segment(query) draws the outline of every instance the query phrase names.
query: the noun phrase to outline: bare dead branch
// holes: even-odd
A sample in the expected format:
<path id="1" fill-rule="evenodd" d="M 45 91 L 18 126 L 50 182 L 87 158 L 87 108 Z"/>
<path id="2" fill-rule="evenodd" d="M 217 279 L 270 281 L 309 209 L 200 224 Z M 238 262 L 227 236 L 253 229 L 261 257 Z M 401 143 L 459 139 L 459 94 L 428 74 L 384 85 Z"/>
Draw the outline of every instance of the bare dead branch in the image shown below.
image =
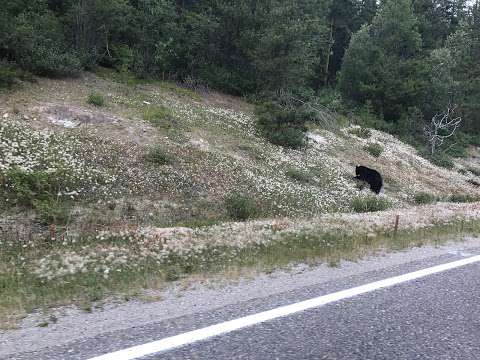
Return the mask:
<path id="1" fill-rule="evenodd" d="M 445 140 L 453 136 L 458 128 L 460 127 L 462 121 L 462 117 L 454 117 L 452 116 L 455 111 L 456 107 L 449 104 L 446 111 L 443 113 L 439 113 L 434 115 L 430 123 L 424 127 L 424 133 L 431 150 L 431 154 L 434 155 L 435 151 L 445 142 Z"/>

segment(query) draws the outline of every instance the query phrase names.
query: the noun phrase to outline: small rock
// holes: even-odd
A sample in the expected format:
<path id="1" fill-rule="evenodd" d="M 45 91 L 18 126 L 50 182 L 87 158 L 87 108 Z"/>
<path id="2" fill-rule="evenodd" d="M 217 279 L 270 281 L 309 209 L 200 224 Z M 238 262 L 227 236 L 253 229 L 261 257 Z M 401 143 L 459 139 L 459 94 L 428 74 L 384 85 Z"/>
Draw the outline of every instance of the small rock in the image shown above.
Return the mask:
<path id="1" fill-rule="evenodd" d="M 146 105 L 150 105 L 151 103 L 147 101 L 143 101 L 144 104 Z"/>
<path id="2" fill-rule="evenodd" d="M 23 115 L 23 119 L 25 120 L 29 120 L 29 116 L 25 115 Z"/>
<path id="3" fill-rule="evenodd" d="M 8 115 L 10 114 L 6 113 L 4 115 L 3 113 L 3 118 L 6 119 L 10 116 Z"/>

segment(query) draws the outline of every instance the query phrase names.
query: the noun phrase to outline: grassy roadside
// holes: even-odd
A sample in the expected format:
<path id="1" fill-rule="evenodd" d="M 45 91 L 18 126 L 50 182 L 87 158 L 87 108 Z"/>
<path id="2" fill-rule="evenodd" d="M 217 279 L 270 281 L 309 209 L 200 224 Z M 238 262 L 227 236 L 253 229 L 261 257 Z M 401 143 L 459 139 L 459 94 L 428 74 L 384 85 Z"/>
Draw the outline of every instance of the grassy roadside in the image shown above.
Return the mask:
<path id="1" fill-rule="evenodd" d="M 363 233 L 324 232 L 317 230 L 273 233 L 275 240 L 264 244 L 248 246 L 240 249 L 233 247 L 207 247 L 192 254 L 178 255 L 170 255 L 160 261 L 152 257 L 144 258 L 136 262 L 124 262 L 115 268 L 107 266 L 105 262 L 91 263 L 79 270 L 76 264 L 65 270 L 62 276 L 52 277 L 44 276 L 32 265 L 41 263 L 45 257 L 57 252 L 62 245 L 48 243 L 38 244 L 33 248 L 23 245 L 7 246 L 3 243 L 0 247 L 0 328 L 7 328 L 14 325 L 22 316 L 34 309 L 46 309 L 50 307 L 71 304 L 76 304 L 86 311 L 91 311 L 93 304 L 99 304 L 110 295 L 125 300 L 138 295 L 143 288 L 157 289 L 167 282 L 177 280 L 195 274 L 209 274 L 227 272 L 237 269 L 254 269 L 268 272 L 292 263 L 306 263 L 311 265 L 323 262 L 335 266 L 342 260 L 355 260 L 377 251 L 396 250 L 428 244 L 440 244 L 448 240 L 478 235 L 480 231 L 480 221 L 457 221 L 447 224 L 435 225 L 411 231 L 402 229 L 395 235 L 391 230 Z M 79 251 L 89 246 L 98 247 L 91 239 L 80 239 L 74 243 L 63 246 L 63 255 Z M 130 246 L 133 253 L 137 250 L 123 238 L 112 238 L 107 240 L 113 247 Z M 60 262 L 59 258 L 51 261 Z"/>

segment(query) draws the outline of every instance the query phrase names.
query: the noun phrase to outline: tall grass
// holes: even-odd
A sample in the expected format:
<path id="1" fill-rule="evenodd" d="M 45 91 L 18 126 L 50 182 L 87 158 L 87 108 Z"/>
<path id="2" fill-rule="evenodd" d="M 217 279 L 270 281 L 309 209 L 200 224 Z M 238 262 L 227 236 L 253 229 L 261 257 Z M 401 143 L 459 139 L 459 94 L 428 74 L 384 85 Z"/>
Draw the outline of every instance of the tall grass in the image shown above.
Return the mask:
<path id="1" fill-rule="evenodd" d="M 480 222 L 471 222 L 459 221 L 448 225 L 435 225 L 431 227 L 417 230 L 394 233 L 393 229 L 380 231 L 373 234 L 360 232 L 355 234 L 338 232 L 333 233 L 314 230 L 283 234 L 276 240 L 263 245 L 252 246 L 240 249 L 233 247 L 212 247 L 204 249 L 198 256 L 172 256 L 161 263 L 153 260 L 148 260 L 126 265 L 121 272 L 115 271 L 105 277 L 103 272 L 91 271 L 65 276 L 61 280 L 55 279 L 49 280 L 37 278 L 30 270 L 30 263 L 54 251 L 59 245 L 44 243 L 34 248 L 24 246 L 20 243 L 10 246 L 0 245 L 0 286 L 2 293 L 0 300 L 0 325 L 6 326 L 7 321 L 15 321 L 14 317 L 42 306 L 46 307 L 74 303 L 86 309 L 91 307 L 87 304 L 99 301 L 110 295 L 136 296 L 143 288 L 157 288 L 167 281 L 173 281 L 195 273 L 222 272 L 232 269 L 253 267 L 267 271 L 296 262 L 315 264 L 321 262 L 336 266 L 342 259 L 355 260 L 378 248 L 387 249 L 398 249 L 430 243 L 437 244 L 455 237 L 478 234 L 480 230 Z M 74 250 L 90 244 L 88 239 L 80 239 L 78 243 L 70 245 Z M 122 238 L 110 239 L 118 246 L 123 245 Z"/>
<path id="2" fill-rule="evenodd" d="M 352 209 L 356 212 L 359 213 L 376 212 L 386 210 L 392 206 L 391 202 L 387 198 L 379 197 L 374 195 L 370 195 L 365 197 L 357 197 L 352 200 L 351 205 Z"/>

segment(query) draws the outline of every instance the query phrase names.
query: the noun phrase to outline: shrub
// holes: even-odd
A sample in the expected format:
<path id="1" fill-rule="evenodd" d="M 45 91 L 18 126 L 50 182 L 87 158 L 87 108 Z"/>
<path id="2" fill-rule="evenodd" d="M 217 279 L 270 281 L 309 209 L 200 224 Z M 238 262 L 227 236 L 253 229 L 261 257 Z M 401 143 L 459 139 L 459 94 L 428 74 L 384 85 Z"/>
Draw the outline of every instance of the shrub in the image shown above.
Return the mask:
<path id="1" fill-rule="evenodd" d="M 69 222 L 70 216 L 70 209 L 67 203 L 51 198 L 50 199 L 41 201 L 35 201 L 34 207 L 38 214 L 40 219 L 41 223 L 45 225 L 54 224 L 65 224 Z"/>
<path id="2" fill-rule="evenodd" d="M 474 167 L 469 167 L 466 169 L 476 176 L 480 177 L 480 168 Z"/>
<path id="3" fill-rule="evenodd" d="M 0 88 L 8 88 L 14 85 L 18 80 L 29 81 L 33 81 L 32 75 L 27 72 L 21 70 L 12 64 L 8 63 L 9 62 L 0 61 Z"/>
<path id="4" fill-rule="evenodd" d="M 146 109 L 143 115 L 144 120 L 149 121 L 153 125 L 158 127 L 171 128 L 174 117 L 173 119 L 173 114 L 171 110 L 164 106 L 153 106 Z"/>
<path id="5" fill-rule="evenodd" d="M 370 138 L 372 135 L 371 130 L 367 128 L 358 127 L 356 128 L 350 129 L 348 132 L 353 135 L 361 138 L 366 139 Z"/>
<path id="6" fill-rule="evenodd" d="M 9 202 L 13 204 L 28 207 L 33 207 L 37 201 L 46 201 L 53 197 L 58 186 L 58 184 L 54 176 L 44 171 L 37 171 L 27 172 L 19 168 L 15 167 L 6 172 L 4 180 L 5 190 L 8 195 Z"/>
<path id="7" fill-rule="evenodd" d="M 436 197 L 433 194 L 425 192 L 419 192 L 414 195 L 414 202 L 417 204 L 430 204 L 436 201 Z"/>
<path id="8" fill-rule="evenodd" d="M 377 143 L 371 143 L 364 147 L 364 150 L 368 152 L 371 155 L 378 158 L 382 153 L 384 151 L 383 146 Z"/>
<path id="9" fill-rule="evenodd" d="M 24 69 L 39 75 L 56 76 L 70 76 L 78 74 L 82 68 L 79 59 L 73 54 L 68 52 L 61 21 L 50 12 L 38 12 L 28 11 L 21 14 L 15 18 L 10 36 L 9 37 L 10 46 L 13 51 L 16 62 Z"/>
<path id="10" fill-rule="evenodd" d="M 480 201 L 480 197 L 479 196 L 464 194 L 454 194 L 450 196 L 449 195 L 448 200 L 449 202 L 462 203 L 468 203 Z"/>
<path id="11" fill-rule="evenodd" d="M 156 145 L 156 146 L 151 147 L 148 151 L 145 157 L 148 162 L 159 165 L 167 165 L 172 164 L 173 160 L 173 159 L 172 155 L 168 153 L 160 146 Z"/>
<path id="12" fill-rule="evenodd" d="M 64 182 L 65 177 L 60 173 L 48 173 L 44 171 L 36 171 L 28 172 L 18 168 L 13 168 L 6 171 L 3 181 L 4 194 L 7 198 L 10 205 L 17 205 L 35 209 L 43 224 L 54 223 L 63 223 L 68 219 L 69 213 L 68 207 L 57 194 L 59 189 L 66 188 L 74 188 L 75 184 L 70 181 Z"/>
<path id="13" fill-rule="evenodd" d="M 0 62 L 0 88 L 5 87 L 10 87 L 15 84 L 16 81 L 18 76 L 18 71 L 11 65 L 5 62 Z"/>
<path id="14" fill-rule="evenodd" d="M 103 96 L 97 93 L 93 92 L 89 94 L 87 101 L 87 103 L 92 105 L 100 107 L 104 106 L 105 102 L 105 100 Z"/>
<path id="15" fill-rule="evenodd" d="M 344 113 L 346 108 L 341 95 L 338 91 L 331 88 L 327 87 L 321 89 L 318 94 L 318 102 L 329 110 L 336 113 Z"/>
<path id="16" fill-rule="evenodd" d="M 444 153 L 437 153 L 436 155 L 430 156 L 427 157 L 430 162 L 435 165 L 441 167 L 448 169 L 453 169 L 454 165 L 454 164 L 450 156 Z"/>
<path id="17" fill-rule="evenodd" d="M 279 104 L 270 102 L 257 107 L 256 111 L 257 117 L 257 128 L 262 136 L 275 145 L 296 149 L 305 145 L 305 136 L 307 129 L 305 124 L 309 117 L 308 113 L 298 109 L 285 108 Z"/>
<path id="18" fill-rule="evenodd" d="M 230 218 L 241 221 L 245 221 L 249 219 L 253 218 L 258 215 L 258 210 L 256 204 L 251 198 L 244 194 L 240 193 L 233 193 L 228 196 L 225 200 L 225 204 L 227 212 Z"/>
<path id="19" fill-rule="evenodd" d="M 313 179 L 313 177 L 311 173 L 292 168 L 286 171 L 285 175 L 293 180 L 294 180 L 301 183 L 311 183 Z"/>
<path id="20" fill-rule="evenodd" d="M 352 200 L 351 206 L 355 212 L 359 213 L 374 212 L 386 210 L 392 206 L 390 201 L 388 199 L 372 195 L 364 197 L 357 197 Z"/>

